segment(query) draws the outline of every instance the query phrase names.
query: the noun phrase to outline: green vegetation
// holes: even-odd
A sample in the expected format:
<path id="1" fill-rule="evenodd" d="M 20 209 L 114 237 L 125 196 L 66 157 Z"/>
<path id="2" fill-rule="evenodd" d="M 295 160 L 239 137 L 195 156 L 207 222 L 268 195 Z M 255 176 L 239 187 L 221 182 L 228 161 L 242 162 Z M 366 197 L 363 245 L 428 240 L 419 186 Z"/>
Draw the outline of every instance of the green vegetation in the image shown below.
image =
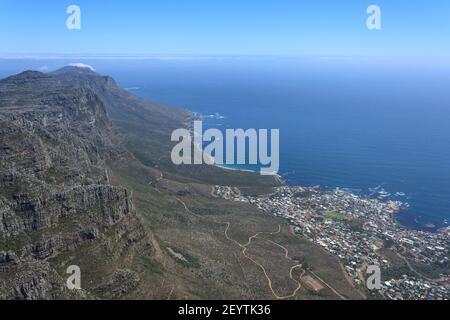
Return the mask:
<path id="1" fill-rule="evenodd" d="M 0 239 L 0 250 L 12 251 L 17 252 L 25 246 L 29 241 L 29 237 L 24 233 L 20 233 L 19 235 L 9 238 L 4 239 Z"/>
<path id="2" fill-rule="evenodd" d="M 446 274 L 450 268 L 450 264 L 447 260 L 447 262 L 441 264 L 437 263 L 428 265 L 421 264 L 419 263 L 411 262 L 412 267 L 418 272 L 423 275 L 429 278 L 436 279 L 440 278 L 441 273 L 442 274 Z"/>
<path id="3" fill-rule="evenodd" d="M 327 211 L 323 213 L 323 217 L 324 216 L 327 218 L 337 221 L 350 221 L 350 218 L 347 216 L 343 214 L 333 211 Z"/>
<path id="4" fill-rule="evenodd" d="M 144 267 L 146 272 L 148 272 L 152 274 L 163 275 L 165 272 L 166 271 L 162 265 L 157 261 L 146 256 L 143 256 L 139 258 L 141 262 L 143 267 Z"/>
<path id="5" fill-rule="evenodd" d="M 392 239 L 391 239 L 385 238 L 387 239 L 383 239 L 383 247 L 388 249 L 392 248 L 395 243 Z"/>

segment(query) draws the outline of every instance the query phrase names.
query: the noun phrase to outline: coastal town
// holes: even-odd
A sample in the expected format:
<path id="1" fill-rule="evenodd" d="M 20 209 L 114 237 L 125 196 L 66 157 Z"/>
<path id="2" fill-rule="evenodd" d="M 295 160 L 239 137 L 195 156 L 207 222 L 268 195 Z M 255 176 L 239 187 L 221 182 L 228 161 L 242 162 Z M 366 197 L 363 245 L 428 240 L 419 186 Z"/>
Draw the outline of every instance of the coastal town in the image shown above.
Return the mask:
<path id="1" fill-rule="evenodd" d="M 372 265 L 379 266 L 382 271 L 382 281 L 376 292 L 377 298 L 401 300 L 406 299 L 419 299 L 438 300 L 450 298 L 449 255 L 450 227 L 432 233 L 404 228 L 397 223 L 394 216 L 404 208 L 400 201 L 388 201 L 367 197 L 362 197 L 340 189 L 325 191 L 315 187 L 300 187 L 284 186 L 276 188 L 273 194 L 261 196 L 243 196 L 238 188 L 225 186 L 215 186 L 214 195 L 222 198 L 251 204 L 271 215 L 285 219 L 290 225 L 294 233 L 309 240 L 340 259 L 344 266 L 346 272 L 357 287 L 366 288 L 366 268 Z M 416 266 L 427 266 L 438 270 L 437 276 L 421 273 Z M 394 274 L 389 270 L 398 270 L 399 261 L 407 267 Z"/>

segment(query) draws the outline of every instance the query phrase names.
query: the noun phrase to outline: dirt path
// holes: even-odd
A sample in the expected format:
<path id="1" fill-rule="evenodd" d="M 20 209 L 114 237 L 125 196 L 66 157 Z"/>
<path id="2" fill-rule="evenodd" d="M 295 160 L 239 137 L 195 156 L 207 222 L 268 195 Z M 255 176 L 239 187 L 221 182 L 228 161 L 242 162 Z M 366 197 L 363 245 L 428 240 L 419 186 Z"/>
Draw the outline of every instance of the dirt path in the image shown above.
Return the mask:
<path id="1" fill-rule="evenodd" d="M 296 268 L 300 268 L 303 266 L 301 264 L 297 264 L 290 268 L 289 274 L 289 278 L 294 281 L 298 285 L 295 289 L 291 294 L 283 296 L 278 294 L 274 289 L 272 284 L 272 280 L 264 266 L 260 263 L 247 254 L 248 246 L 251 245 L 252 241 L 257 238 L 261 235 L 266 234 L 270 235 L 279 234 L 281 231 L 281 225 L 278 225 L 278 230 L 271 232 L 259 232 L 249 237 L 247 243 L 243 244 L 240 243 L 229 236 L 228 232 L 231 226 L 231 222 L 219 222 L 210 220 L 196 214 L 189 209 L 185 202 L 177 197 L 174 198 L 184 207 L 185 211 L 194 216 L 200 219 L 219 224 L 223 224 L 226 226 L 224 233 L 226 238 L 234 243 L 242 249 L 242 255 L 249 260 L 259 267 L 263 272 L 267 280 L 268 286 L 273 295 L 277 299 L 286 299 L 295 297 L 301 288 L 300 280 L 304 273 L 304 271 L 298 278 L 298 280 L 293 277 L 293 272 Z M 285 257 L 290 260 L 294 261 L 289 255 L 288 249 L 281 245 L 269 240 L 265 240 L 283 249 L 285 253 Z"/>
<path id="2" fill-rule="evenodd" d="M 273 235 L 281 233 L 281 225 L 278 225 L 278 230 L 271 232 L 259 232 L 254 235 L 249 237 L 246 244 L 242 244 L 230 237 L 228 233 L 231 226 L 230 222 L 224 222 L 209 221 L 211 222 L 221 224 L 225 224 L 226 226 L 224 233 L 226 238 L 234 243 L 242 249 L 242 255 L 259 267 L 263 272 L 266 278 L 268 286 L 271 292 L 276 299 L 287 299 L 295 297 L 302 286 L 300 281 L 305 272 L 304 269 L 298 280 L 293 277 L 293 271 L 298 268 L 302 268 L 302 264 L 297 264 L 291 267 L 289 273 L 289 278 L 298 284 L 297 286 L 291 294 L 283 296 L 278 294 L 274 289 L 272 280 L 264 266 L 247 254 L 248 247 L 252 242 L 255 239 L 264 234 Z M 338 292 L 338 291 L 312 271 L 309 272 L 315 276 L 318 280 L 331 290 L 335 295 L 344 300 L 348 299 Z M 289 256 L 289 250 L 285 247 L 271 240 L 263 239 L 281 248 L 285 253 L 285 258 L 297 262 Z M 181 203 L 187 212 L 200 219 L 206 220 L 205 218 L 196 214 L 189 209 L 184 201 L 176 197 L 177 201 Z"/>
<path id="3" fill-rule="evenodd" d="M 258 238 L 259 235 L 266 234 L 271 234 L 269 235 L 277 234 L 281 232 L 281 226 L 279 225 L 277 231 L 271 232 L 259 232 L 249 238 L 247 244 L 242 244 L 231 238 L 228 234 L 229 229 L 232 225 L 228 222 L 226 222 L 225 237 L 239 246 L 242 250 L 242 254 L 248 259 L 259 267 L 263 272 L 267 280 L 268 286 L 273 295 L 277 299 L 286 299 L 295 297 L 301 288 L 300 280 L 304 273 L 304 272 L 300 275 L 298 280 L 293 277 L 293 272 L 296 268 L 300 268 L 303 266 L 300 264 L 295 265 L 290 268 L 289 275 L 290 279 L 296 282 L 297 286 L 291 294 L 283 296 L 278 294 L 274 289 L 272 284 L 272 280 L 264 266 L 246 253 L 249 245 L 251 244 L 254 239 Z M 270 240 L 265 240 L 281 248 L 285 251 L 285 257 L 292 261 L 294 260 L 289 257 L 289 252 L 287 248 Z"/>
<path id="4" fill-rule="evenodd" d="M 321 282 L 327 287 L 335 294 L 343 300 L 347 300 L 347 298 L 342 295 L 330 285 L 325 281 L 317 275 L 317 274 L 310 270 L 309 272 L 313 275 Z"/>

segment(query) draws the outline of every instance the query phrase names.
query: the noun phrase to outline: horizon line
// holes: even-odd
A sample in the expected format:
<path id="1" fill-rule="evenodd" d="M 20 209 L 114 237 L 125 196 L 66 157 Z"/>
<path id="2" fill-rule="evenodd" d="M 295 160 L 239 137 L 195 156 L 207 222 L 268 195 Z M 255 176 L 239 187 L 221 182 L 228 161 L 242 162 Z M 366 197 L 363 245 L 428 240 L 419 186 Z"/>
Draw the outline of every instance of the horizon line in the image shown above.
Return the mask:
<path id="1" fill-rule="evenodd" d="M 73 59 L 212 59 L 235 58 L 298 58 L 321 59 L 370 59 L 385 60 L 402 59 L 415 60 L 419 59 L 422 60 L 437 59 L 450 61 L 450 57 L 446 56 L 437 56 L 433 55 L 429 56 L 416 56 L 394 55 L 389 56 L 383 55 L 364 55 L 358 54 L 352 55 L 336 54 L 338 55 L 326 54 L 218 54 L 180 54 L 146 53 L 130 54 L 124 53 L 112 54 L 90 53 L 76 53 L 72 54 L 60 53 L 0 53 L 0 59 L 45 59 L 50 60 L 55 59 L 64 59 L 68 58 Z"/>

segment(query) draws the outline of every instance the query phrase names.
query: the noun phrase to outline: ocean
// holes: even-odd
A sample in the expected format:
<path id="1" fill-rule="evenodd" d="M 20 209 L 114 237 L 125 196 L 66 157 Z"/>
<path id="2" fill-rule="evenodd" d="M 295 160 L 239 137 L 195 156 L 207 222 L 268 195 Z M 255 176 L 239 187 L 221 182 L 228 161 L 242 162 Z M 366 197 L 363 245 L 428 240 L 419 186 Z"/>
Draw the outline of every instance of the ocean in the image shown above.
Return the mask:
<path id="1" fill-rule="evenodd" d="M 230 128 L 280 129 L 280 174 L 289 184 L 330 188 L 343 188 L 360 195 L 401 201 L 410 206 L 396 216 L 398 220 L 405 227 L 431 231 L 447 226 L 450 215 L 450 68 L 431 64 L 397 63 L 393 61 L 370 62 L 328 58 L 273 58 L 269 57 L 249 58 L 244 57 L 186 58 L 171 57 L 162 59 L 120 59 L 14 60 L 0 60 L 0 76 L 5 76 L 28 69 L 52 70 L 71 62 L 83 62 L 94 66 L 99 73 L 111 75 L 121 85 L 137 95 L 169 105 L 191 110 L 205 116 L 207 126 L 221 129 Z"/>

